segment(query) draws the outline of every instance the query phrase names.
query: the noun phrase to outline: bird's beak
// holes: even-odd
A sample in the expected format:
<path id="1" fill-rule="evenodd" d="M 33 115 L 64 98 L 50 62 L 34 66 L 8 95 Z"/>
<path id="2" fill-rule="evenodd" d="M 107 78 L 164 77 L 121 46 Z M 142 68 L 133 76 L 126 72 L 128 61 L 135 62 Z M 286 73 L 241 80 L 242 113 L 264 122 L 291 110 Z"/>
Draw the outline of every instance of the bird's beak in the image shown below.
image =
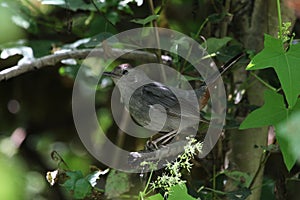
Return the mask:
<path id="1" fill-rule="evenodd" d="M 103 72 L 103 75 L 108 76 L 114 78 L 119 78 L 121 77 L 113 72 Z"/>
<path id="2" fill-rule="evenodd" d="M 103 75 L 108 76 L 112 76 L 112 72 L 103 72 Z"/>

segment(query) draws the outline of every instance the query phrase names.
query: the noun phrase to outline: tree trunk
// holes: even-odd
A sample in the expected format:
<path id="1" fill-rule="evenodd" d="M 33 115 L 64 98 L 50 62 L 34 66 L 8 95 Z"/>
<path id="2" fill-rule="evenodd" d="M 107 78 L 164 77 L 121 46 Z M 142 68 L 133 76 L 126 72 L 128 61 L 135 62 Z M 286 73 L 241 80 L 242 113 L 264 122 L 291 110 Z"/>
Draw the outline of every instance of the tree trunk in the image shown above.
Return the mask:
<path id="1" fill-rule="evenodd" d="M 246 49 L 255 50 L 256 53 L 263 48 L 263 41 L 264 33 L 277 37 L 278 27 L 278 18 L 276 2 L 275 0 L 266 0 L 246 1 L 243 6 L 243 0 L 233 0 L 231 3 L 232 12 L 236 11 L 234 14 L 232 29 L 235 38 L 239 39 L 244 45 Z M 260 162 L 265 158 L 261 146 L 266 146 L 268 133 L 267 127 L 262 127 L 264 128 L 250 129 L 241 131 L 237 130 L 228 131 L 230 150 L 228 155 L 230 170 L 236 170 L 245 172 L 254 177 L 251 187 L 252 193 L 246 200 L 260 200 L 261 188 L 263 178 L 264 164 Z M 256 105 L 261 106 L 263 103 L 263 91 L 266 89 L 258 81 L 251 77 L 249 84 L 251 86 L 246 89 L 246 96 L 250 105 Z M 238 89 L 240 84 L 246 81 L 248 74 L 244 69 L 240 69 L 235 72 L 233 76 L 235 88 Z M 289 10 L 283 4 L 281 5 L 283 23 L 288 21 L 293 23 L 295 19 L 293 11 Z M 238 118 L 241 122 L 249 112 L 243 108 L 239 108 L 244 111 L 238 113 Z M 225 190 L 232 191 L 236 189 L 232 182 L 228 181 Z"/>

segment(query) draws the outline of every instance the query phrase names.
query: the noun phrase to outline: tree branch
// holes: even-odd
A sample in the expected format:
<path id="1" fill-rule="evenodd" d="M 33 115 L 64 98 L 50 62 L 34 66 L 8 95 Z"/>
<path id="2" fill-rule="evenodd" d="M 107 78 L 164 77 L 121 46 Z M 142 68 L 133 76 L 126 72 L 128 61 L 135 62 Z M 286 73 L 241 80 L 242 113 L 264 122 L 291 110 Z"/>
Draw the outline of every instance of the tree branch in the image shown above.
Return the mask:
<path id="1" fill-rule="evenodd" d="M 78 50 L 50 55 L 39 58 L 30 63 L 26 64 L 18 65 L 0 71 L 0 82 L 23 74 L 31 71 L 43 68 L 49 66 L 53 66 L 66 59 L 83 59 L 87 57 L 87 56 L 92 57 L 109 57 L 109 55 L 106 55 L 104 50 L 99 48 L 100 49 L 86 49 Z M 112 48 L 111 51 L 115 57 L 120 58 L 128 60 L 138 60 L 146 63 L 153 62 L 157 62 L 157 56 L 152 53 L 141 51 L 124 50 Z"/>

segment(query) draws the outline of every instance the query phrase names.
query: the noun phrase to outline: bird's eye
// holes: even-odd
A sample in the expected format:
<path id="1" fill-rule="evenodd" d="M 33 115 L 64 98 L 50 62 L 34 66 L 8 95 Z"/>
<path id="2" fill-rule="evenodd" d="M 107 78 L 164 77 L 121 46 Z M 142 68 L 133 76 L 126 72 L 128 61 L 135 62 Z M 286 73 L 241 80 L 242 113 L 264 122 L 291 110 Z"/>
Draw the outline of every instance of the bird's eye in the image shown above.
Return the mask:
<path id="1" fill-rule="evenodd" d="M 124 75 L 128 74 L 128 70 L 123 70 L 122 73 L 122 75 Z"/>

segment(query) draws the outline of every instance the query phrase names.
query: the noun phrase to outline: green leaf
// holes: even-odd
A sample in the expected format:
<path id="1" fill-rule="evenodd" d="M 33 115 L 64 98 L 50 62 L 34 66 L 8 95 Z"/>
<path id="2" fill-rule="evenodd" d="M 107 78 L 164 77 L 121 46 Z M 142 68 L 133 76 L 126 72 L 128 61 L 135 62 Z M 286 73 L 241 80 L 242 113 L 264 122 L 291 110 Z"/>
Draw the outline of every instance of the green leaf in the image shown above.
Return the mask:
<path id="1" fill-rule="evenodd" d="M 91 184 L 93 184 L 90 182 L 95 182 L 98 176 L 105 172 L 95 172 L 91 174 L 86 177 L 83 177 L 83 175 L 81 171 L 67 171 L 66 174 L 68 177 L 68 179 L 62 184 L 61 185 L 67 190 L 72 193 L 74 198 L 77 199 L 82 199 L 87 196 L 91 194 L 93 188 Z"/>
<path id="2" fill-rule="evenodd" d="M 130 184 L 128 174 L 126 174 L 126 173 L 114 170 L 111 170 L 107 178 L 105 188 L 105 194 L 109 199 L 117 197 L 124 193 L 129 191 L 130 187 Z"/>
<path id="3" fill-rule="evenodd" d="M 83 175 L 81 171 L 70 171 L 66 172 L 66 173 L 69 178 L 61 185 L 69 191 L 73 191 L 75 188 L 76 181 L 84 177 L 83 176 Z"/>
<path id="4" fill-rule="evenodd" d="M 158 19 L 159 15 L 151 15 L 143 19 L 135 19 L 131 20 L 131 22 L 143 25 L 145 25 L 153 21 L 154 20 Z"/>
<path id="5" fill-rule="evenodd" d="M 270 90 L 266 90 L 264 94 L 264 99 L 265 103 L 262 107 L 257 109 L 250 113 L 242 123 L 239 128 L 240 129 L 244 129 L 261 127 L 263 126 L 274 125 L 283 120 L 287 118 L 289 114 L 289 110 L 285 107 L 283 96 L 275 92 Z"/>
<path id="6" fill-rule="evenodd" d="M 299 124 L 300 118 L 300 111 L 293 113 L 290 117 L 288 121 L 281 123 L 280 124 L 276 126 L 276 137 L 280 145 L 281 149 L 282 150 L 285 163 L 289 171 L 292 167 L 293 167 L 296 161 L 296 160 L 300 161 L 300 145 L 299 147 L 300 141 L 300 122 Z"/>
<path id="7" fill-rule="evenodd" d="M 296 138 L 295 133 L 300 134 L 295 130 L 300 130 L 298 129 L 288 127 L 291 125 L 283 125 L 286 124 L 290 124 L 289 120 L 290 120 L 292 114 L 300 110 L 300 100 L 297 101 L 293 109 L 285 108 L 283 96 L 270 90 L 266 90 L 264 95 L 265 103 L 262 107 L 250 113 L 240 126 L 240 129 L 252 128 L 270 125 L 274 125 L 276 129 L 276 137 L 280 146 L 283 156 L 286 167 L 290 170 L 295 163 L 297 156 L 291 154 L 290 145 L 289 141 L 293 141 L 297 140 L 298 134 Z M 288 138 L 290 134 L 290 140 L 287 141 L 287 136 Z M 291 136 L 294 135 L 294 137 Z"/>
<path id="8" fill-rule="evenodd" d="M 49 49 L 51 49 L 51 46 L 52 44 L 58 42 L 54 40 L 30 40 L 29 42 L 28 40 L 28 44 L 31 48 L 32 46 L 32 49 L 36 58 L 39 58 L 43 56 L 49 55 Z"/>
<path id="9" fill-rule="evenodd" d="M 254 57 L 247 67 L 248 70 L 262 69 L 270 67 L 273 67 L 277 74 L 282 86 L 283 90 L 285 94 L 290 108 L 294 106 L 300 93 L 300 78 L 299 80 L 300 72 L 299 64 L 300 60 L 300 44 L 291 45 L 288 51 L 285 51 L 283 47 L 282 40 L 274 38 L 268 35 L 265 35 L 264 49 Z"/>
<path id="10" fill-rule="evenodd" d="M 278 144 L 279 142 L 280 149 L 282 153 L 284 162 L 289 172 L 296 162 L 297 159 L 292 153 L 289 146 L 290 145 L 289 140 L 286 139 L 287 135 L 289 135 L 288 131 L 284 132 L 286 131 L 280 132 L 283 130 L 278 129 L 278 126 L 275 126 L 276 133 L 276 137 Z M 298 122 L 299 124 L 299 121 Z"/>
<path id="11" fill-rule="evenodd" d="M 92 190 L 92 186 L 90 185 L 89 181 L 83 178 L 78 180 L 77 180 L 75 184 L 73 196 L 76 199 L 82 199 L 90 194 L 91 194 Z"/>
<path id="12" fill-rule="evenodd" d="M 177 200 L 181 199 L 188 200 L 196 200 L 196 199 L 188 194 L 187 189 L 185 184 L 180 184 L 178 185 L 172 186 L 169 192 L 169 196 L 168 200 Z"/>
<path id="13" fill-rule="evenodd" d="M 185 75 L 183 76 L 184 78 L 181 77 L 182 80 L 185 81 L 194 81 L 195 80 L 204 82 L 204 79 L 203 78 L 199 76 L 200 77 L 196 77 Z"/>
<path id="14" fill-rule="evenodd" d="M 275 180 L 274 180 L 271 178 L 267 178 L 265 177 L 262 184 L 262 188 L 261 191 L 262 191 L 261 195 L 261 199 L 276 200 L 275 195 L 275 190 L 274 192 L 275 184 Z"/>
<path id="15" fill-rule="evenodd" d="M 206 40 L 207 50 L 208 54 L 216 53 L 217 52 L 223 47 L 230 41 L 233 39 L 229 37 L 224 37 L 222 38 L 209 38 Z"/>
<path id="16" fill-rule="evenodd" d="M 116 23 L 120 21 L 120 19 L 118 13 L 114 11 L 107 13 L 107 15 L 106 16 L 109 21 L 114 25 L 116 25 Z"/>
<path id="17" fill-rule="evenodd" d="M 145 199 L 148 200 L 164 200 L 164 199 L 161 194 L 158 194 L 151 196 Z"/>

